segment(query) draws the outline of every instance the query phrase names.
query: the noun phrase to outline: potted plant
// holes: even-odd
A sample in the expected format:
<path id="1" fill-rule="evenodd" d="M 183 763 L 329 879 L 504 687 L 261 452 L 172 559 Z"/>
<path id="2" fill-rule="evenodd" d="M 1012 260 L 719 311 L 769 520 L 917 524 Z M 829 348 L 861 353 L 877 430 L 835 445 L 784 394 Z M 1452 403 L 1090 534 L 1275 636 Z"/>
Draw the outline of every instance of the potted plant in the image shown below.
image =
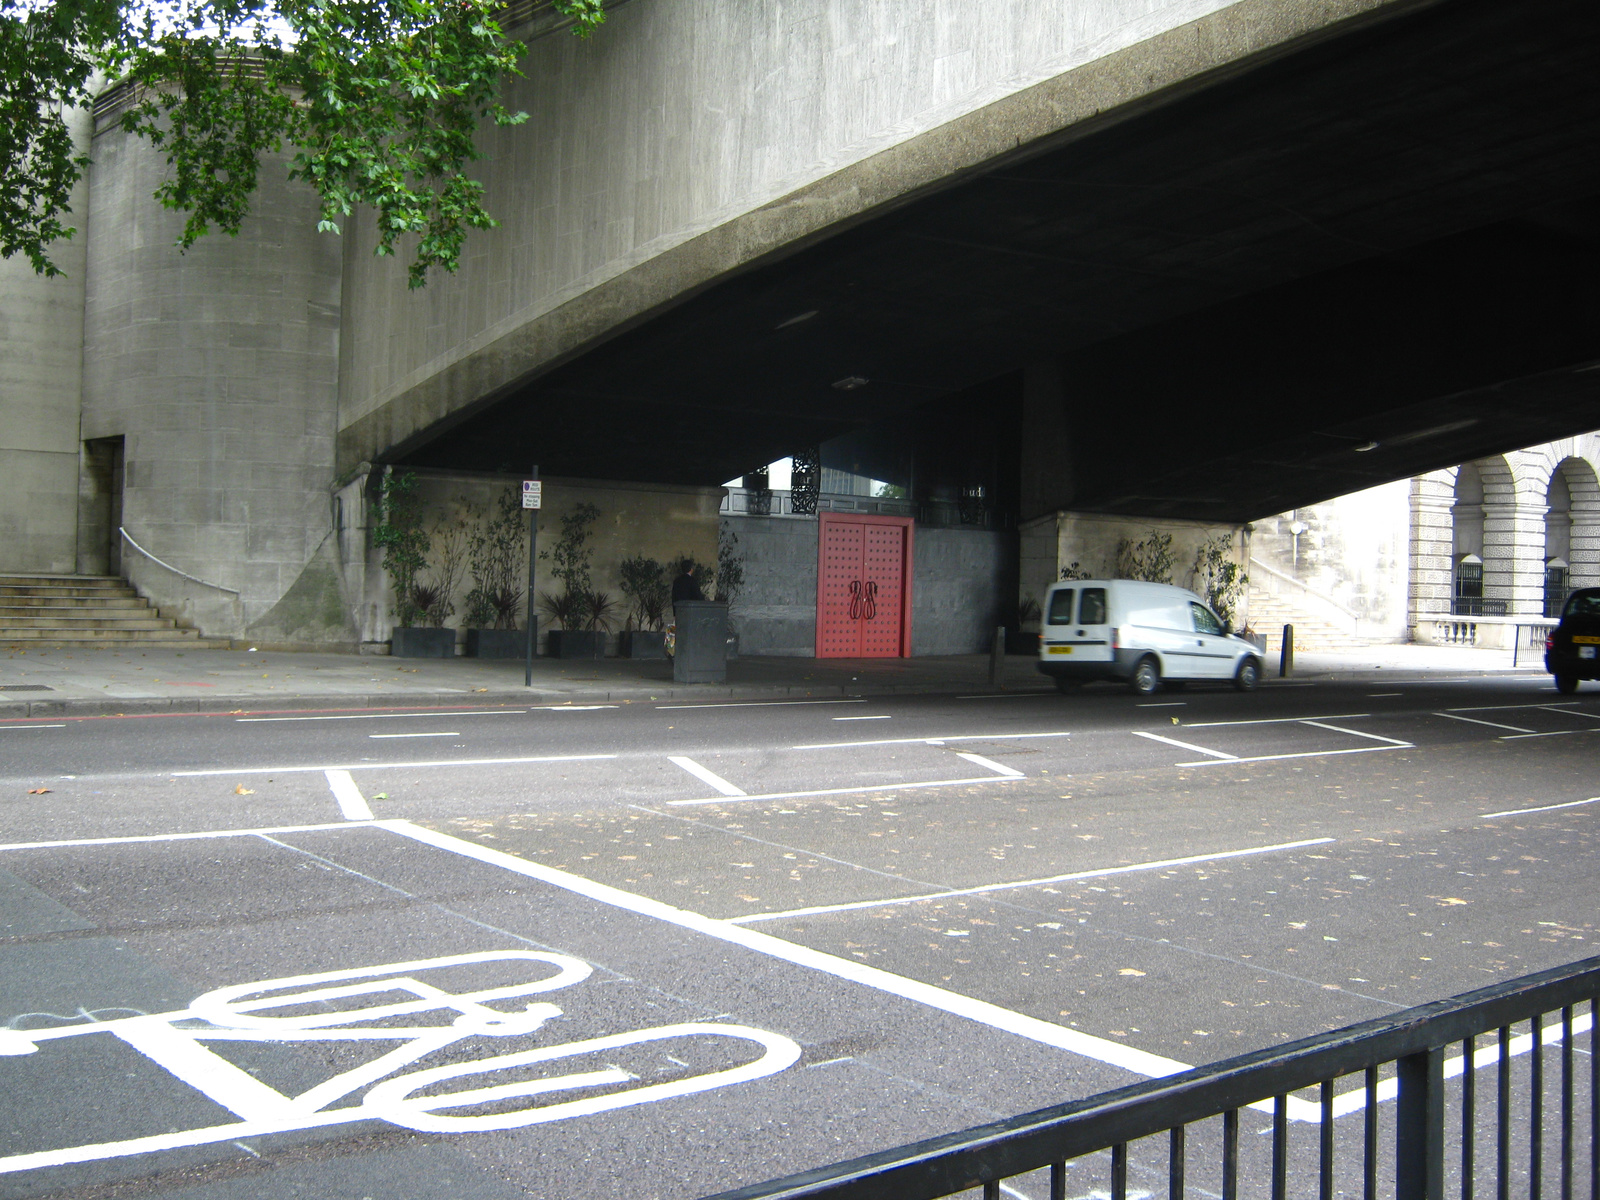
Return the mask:
<path id="1" fill-rule="evenodd" d="M 739 648 L 739 636 L 731 621 L 734 600 L 742 589 L 745 581 L 745 554 L 737 549 L 739 540 L 729 521 L 723 520 L 719 527 L 718 561 L 716 571 L 715 600 L 729 604 L 730 618 L 727 645 L 727 656 L 729 660 L 737 659 Z"/>
<path id="2" fill-rule="evenodd" d="M 666 657 L 665 640 L 665 620 L 670 598 L 670 588 L 665 577 L 665 567 L 656 560 L 640 556 L 623 560 L 619 567 L 622 591 L 629 604 L 627 623 L 621 637 L 621 656 L 636 659 L 661 659 Z"/>
<path id="3" fill-rule="evenodd" d="M 615 603 L 607 594 L 593 590 L 590 568 L 591 551 L 588 544 L 599 509 L 591 504 L 582 502 L 562 519 L 562 532 L 554 547 L 540 554 L 540 558 L 552 562 L 551 572 L 562 585 L 560 593 L 541 593 L 539 606 L 562 627 L 549 633 L 549 653 L 554 658 L 598 658 L 604 655 L 606 629 L 610 626 Z"/>
<path id="4" fill-rule="evenodd" d="M 384 550 L 382 565 L 388 575 L 395 597 L 395 624 L 391 639 L 391 654 L 401 657 L 452 657 L 454 653 L 454 631 L 437 627 L 448 612 L 441 613 L 448 600 L 447 593 L 442 600 L 437 587 L 420 582 L 422 573 L 427 570 L 431 539 L 422 519 L 422 501 L 417 492 L 417 477 L 413 471 L 397 474 L 390 467 L 382 477 L 379 499 L 373 510 L 372 543 Z"/>
<path id="5" fill-rule="evenodd" d="M 468 568 L 474 585 L 465 598 L 466 655 L 481 658 L 520 658 L 526 651 L 526 633 L 517 627 L 524 597 L 517 578 L 525 553 L 525 532 L 519 490 L 508 486 L 495 501 L 496 513 L 475 527 L 468 538 Z"/>

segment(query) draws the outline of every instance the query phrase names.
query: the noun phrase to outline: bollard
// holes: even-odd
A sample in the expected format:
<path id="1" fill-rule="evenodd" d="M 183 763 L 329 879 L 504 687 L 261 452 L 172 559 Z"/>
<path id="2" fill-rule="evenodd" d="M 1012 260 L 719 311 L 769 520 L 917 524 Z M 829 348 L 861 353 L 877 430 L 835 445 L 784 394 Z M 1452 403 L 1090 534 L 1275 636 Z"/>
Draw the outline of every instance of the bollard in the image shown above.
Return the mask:
<path id="1" fill-rule="evenodd" d="M 1005 627 L 996 626 L 991 643 L 989 681 L 991 687 L 997 689 L 1002 688 L 1001 677 L 1005 651 Z"/>
<path id="2" fill-rule="evenodd" d="M 1284 677 L 1291 675 L 1294 667 L 1294 628 L 1292 624 L 1285 624 L 1283 628 L 1280 653 L 1279 676 Z"/>

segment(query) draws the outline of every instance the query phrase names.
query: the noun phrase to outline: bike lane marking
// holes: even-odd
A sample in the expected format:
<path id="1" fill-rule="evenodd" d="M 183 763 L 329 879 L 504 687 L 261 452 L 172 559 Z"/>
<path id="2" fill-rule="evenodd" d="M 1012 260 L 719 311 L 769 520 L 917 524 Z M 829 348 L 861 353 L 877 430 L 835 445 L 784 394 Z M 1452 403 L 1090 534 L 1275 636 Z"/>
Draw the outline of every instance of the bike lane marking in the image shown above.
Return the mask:
<path id="1" fill-rule="evenodd" d="M 347 820 L 358 821 L 368 821 L 373 819 L 373 814 L 366 800 L 355 783 L 349 771 L 330 769 L 324 773 L 342 814 Z"/>
<path id="2" fill-rule="evenodd" d="M 739 788 L 689 757 L 669 755 L 668 760 L 683 770 L 726 796 L 742 798 L 748 796 L 747 792 Z"/>

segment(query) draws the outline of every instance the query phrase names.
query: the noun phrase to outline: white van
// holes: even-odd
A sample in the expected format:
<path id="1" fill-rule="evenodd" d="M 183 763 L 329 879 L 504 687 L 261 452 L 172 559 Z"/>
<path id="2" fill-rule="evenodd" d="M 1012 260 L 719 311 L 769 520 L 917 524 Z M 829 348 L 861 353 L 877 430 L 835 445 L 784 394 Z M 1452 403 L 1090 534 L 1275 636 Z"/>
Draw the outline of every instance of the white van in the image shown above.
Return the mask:
<path id="1" fill-rule="evenodd" d="M 1238 690 L 1251 690 L 1260 681 L 1263 663 L 1256 647 L 1233 634 L 1194 592 L 1169 585 L 1128 580 L 1071 580 L 1051 585 L 1045 597 L 1038 666 L 1063 692 L 1093 679 L 1126 681 L 1136 693 L 1149 694 L 1159 689 L 1163 681 L 1231 681 Z"/>

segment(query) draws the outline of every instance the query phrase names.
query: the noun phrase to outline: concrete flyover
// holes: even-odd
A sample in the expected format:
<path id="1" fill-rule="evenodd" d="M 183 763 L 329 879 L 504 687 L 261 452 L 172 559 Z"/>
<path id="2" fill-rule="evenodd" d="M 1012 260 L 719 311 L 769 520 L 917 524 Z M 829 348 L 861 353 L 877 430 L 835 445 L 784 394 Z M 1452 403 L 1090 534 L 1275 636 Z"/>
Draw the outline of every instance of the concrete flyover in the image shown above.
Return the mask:
<path id="1" fill-rule="evenodd" d="M 591 46 L 556 37 L 537 41 L 514 103 L 534 114 L 527 125 L 486 136 L 485 182 L 504 227 L 476 241 L 460 274 L 408 295 L 398 265 L 369 257 L 370 232 L 355 229 L 345 260 L 338 461 L 518 469 L 535 458 L 561 474 L 705 484 L 839 434 L 907 426 L 942 402 L 938 421 L 999 427 L 1018 450 L 1022 518 L 1060 508 L 1235 521 L 1600 424 L 1600 323 L 1596 323 L 1594 214 L 1600 189 L 1600 16 L 1576 1 L 1392 0 L 1142 3 L 882 6 L 814 0 L 782 9 L 632 0 Z"/>

